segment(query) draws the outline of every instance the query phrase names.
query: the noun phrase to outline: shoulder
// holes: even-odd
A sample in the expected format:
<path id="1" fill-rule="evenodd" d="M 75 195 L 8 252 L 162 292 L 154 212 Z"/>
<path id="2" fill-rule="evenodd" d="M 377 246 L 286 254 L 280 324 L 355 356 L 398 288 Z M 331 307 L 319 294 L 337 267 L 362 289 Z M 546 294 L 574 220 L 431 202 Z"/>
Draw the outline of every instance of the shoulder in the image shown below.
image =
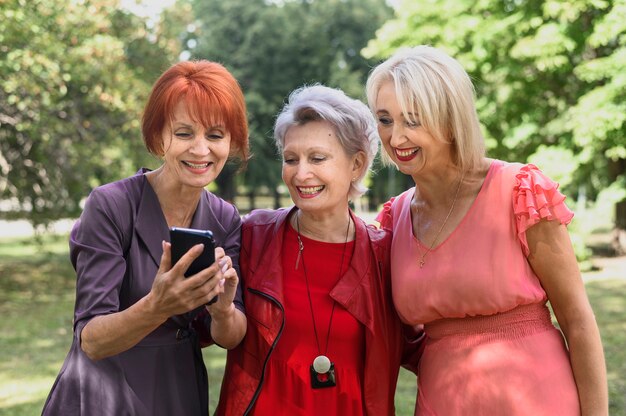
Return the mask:
<path id="1" fill-rule="evenodd" d="M 250 228 L 262 226 L 273 225 L 275 224 L 288 215 L 290 209 L 286 208 L 281 208 L 277 210 L 261 209 L 253 210 L 248 214 L 243 217 L 243 228 Z"/>
<path id="2" fill-rule="evenodd" d="M 210 192 L 205 190 L 202 196 L 207 200 L 208 204 L 216 218 L 220 221 L 229 221 L 235 218 L 239 219 L 240 215 L 238 209 L 231 203 Z"/>
<path id="3" fill-rule="evenodd" d="M 369 238 L 373 245 L 386 246 L 390 244 L 392 236 L 392 234 L 390 230 L 375 227 L 374 225 L 369 224 L 365 225 Z"/>
<path id="4" fill-rule="evenodd" d="M 254 210 L 242 218 L 242 249 L 247 252 L 262 253 L 265 247 L 278 236 L 279 232 L 291 209 L 284 208 L 277 210 L 262 209 Z M 257 250 L 252 250 L 253 245 Z"/>
<path id="5" fill-rule="evenodd" d="M 530 163 L 525 163 L 494 161 L 494 163 L 498 163 L 493 172 L 494 179 L 501 182 L 503 186 L 511 188 L 516 192 L 523 190 L 527 190 L 534 192 L 535 188 L 540 187 L 549 189 L 558 188 L 558 184 L 550 178 L 536 166 Z"/>
<path id="6" fill-rule="evenodd" d="M 518 175 L 527 165 L 522 163 L 514 162 L 507 162 L 499 160 L 494 159 L 492 169 L 493 170 L 492 174 L 495 179 L 503 180 L 511 183 L 515 182 Z"/>
<path id="7" fill-rule="evenodd" d="M 129 194 L 141 192 L 145 179 L 144 174 L 137 174 L 132 176 L 96 187 L 92 192 L 106 196 L 113 197 L 126 196 Z"/>
<path id="8" fill-rule="evenodd" d="M 397 213 L 401 210 L 403 206 L 409 204 L 414 192 L 414 188 L 410 188 L 397 196 L 391 198 L 386 202 L 384 204 L 382 209 L 377 216 L 375 220 L 379 222 L 381 228 L 391 230 L 393 230 L 395 226 L 395 219 L 398 215 Z"/>
<path id="9" fill-rule="evenodd" d="M 96 207 L 116 213 L 127 214 L 140 199 L 145 181 L 143 174 L 137 174 L 130 177 L 117 181 L 105 184 L 97 187 L 92 190 L 86 202 L 85 209 Z"/>
<path id="10" fill-rule="evenodd" d="M 395 207 L 401 205 L 410 201 L 413 196 L 415 189 L 414 187 L 411 187 L 400 194 L 393 199 L 393 204 L 391 204 Z"/>
<path id="11" fill-rule="evenodd" d="M 389 229 L 383 228 L 378 228 L 371 224 L 367 224 L 361 219 L 357 217 L 356 220 L 356 224 L 357 228 L 362 228 L 365 232 L 370 243 L 370 246 L 374 253 L 376 258 L 383 259 L 389 251 L 391 247 L 392 237 L 392 233 Z"/>

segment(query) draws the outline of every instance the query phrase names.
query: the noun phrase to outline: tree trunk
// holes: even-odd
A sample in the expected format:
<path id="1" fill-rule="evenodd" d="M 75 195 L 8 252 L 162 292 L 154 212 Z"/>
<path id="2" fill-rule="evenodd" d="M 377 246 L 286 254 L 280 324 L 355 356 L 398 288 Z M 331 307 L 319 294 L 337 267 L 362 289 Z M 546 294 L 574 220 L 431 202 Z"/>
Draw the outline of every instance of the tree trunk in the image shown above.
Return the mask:
<path id="1" fill-rule="evenodd" d="M 626 254 L 626 199 L 617 203 L 615 207 L 615 225 L 613 243 L 613 247 L 618 255 L 622 255 Z"/>
<path id="2" fill-rule="evenodd" d="M 281 195 L 279 191 L 278 192 L 278 187 L 274 187 L 273 189 L 274 203 L 274 209 L 279 209 L 281 206 Z"/>
<path id="3" fill-rule="evenodd" d="M 626 198 L 615 204 L 615 214 L 614 235 L 612 245 L 617 255 L 621 255 L 626 254 Z M 616 180 L 621 176 L 626 174 L 626 159 L 620 159 L 616 161 L 609 162 L 609 176 L 612 180 Z"/>
<path id="4" fill-rule="evenodd" d="M 234 203 L 236 194 L 236 188 L 235 179 L 237 167 L 227 162 L 222 171 L 215 180 L 215 181 L 218 186 L 218 193 L 221 198 L 231 203 Z"/>
<path id="5" fill-rule="evenodd" d="M 251 189 L 248 194 L 249 204 L 249 210 L 251 211 L 255 209 L 256 209 L 256 203 L 255 196 L 256 198 L 255 191 L 252 189 Z"/>

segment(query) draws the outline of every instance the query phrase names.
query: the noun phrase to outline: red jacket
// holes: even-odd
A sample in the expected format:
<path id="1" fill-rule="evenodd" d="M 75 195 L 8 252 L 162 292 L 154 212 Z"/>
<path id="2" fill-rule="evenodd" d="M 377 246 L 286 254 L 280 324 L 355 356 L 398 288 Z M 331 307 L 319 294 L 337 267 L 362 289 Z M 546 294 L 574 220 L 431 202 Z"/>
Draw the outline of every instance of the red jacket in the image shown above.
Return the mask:
<path id="1" fill-rule="evenodd" d="M 275 345 L 279 342 L 284 325 L 281 252 L 284 232 L 290 210 L 281 209 L 276 211 L 258 210 L 245 217 L 243 222 L 240 264 L 247 321 L 247 333 L 240 345 L 229 352 L 216 415 L 241 416 L 249 412 L 262 388 L 264 369 Z M 356 229 L 355 249 L 350 268 L 331 291 L 330 296 L 355 317 L 365 328 L 364 401 L 367 415 L 394 415 L 394 396 L 399 369 L 406 344 L 403 339 L 402 326 L 393 306 L 390 289 L 389 251 L 391 242 L 391 233 L 366 225 L 363 221 L 353 216 Z M 420 350 L 416 341 L 407 347 L 411 352 L 411 368 L 416 365 Z"/>

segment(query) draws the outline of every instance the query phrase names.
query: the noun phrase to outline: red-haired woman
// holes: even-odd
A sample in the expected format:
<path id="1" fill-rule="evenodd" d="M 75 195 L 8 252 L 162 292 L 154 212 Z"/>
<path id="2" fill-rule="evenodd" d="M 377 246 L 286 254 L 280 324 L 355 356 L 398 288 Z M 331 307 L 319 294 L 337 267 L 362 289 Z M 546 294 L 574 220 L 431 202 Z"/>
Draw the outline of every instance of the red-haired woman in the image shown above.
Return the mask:
<path id="1" fill-rule="evenodd" d="M 240 216 L 235 208 L 204 189 L 218 176 L 229 158 L 248 159 L 248 133 L 243 95 L 237 82 L 223 66 L 209 61 L 180 62 L 163 73 L 154 86 L 144 112 L 142 131 L 147 150 L 164 161 L 154 172 L 142 169 L 134 176 L 94 189 L 87 200 L 83 213 L 70 234 L 70 254 L 77 276 L 73 343 L 43 410 L 44 415 L 205 415 L 208 411 L 208 389 L 206 372 L 194 327 L 203 327 L 217 344 L 225 348 L 236 347 L 246 332 L 246 323 L 238 280 L 238 256 L 240 244 Z M 202 251 L 200 244 L 188 251 L 175 266 L 171 266 L 168 228 L 173 226 L 213 230 L 216 243 L 216 263 L 189 278 L 183 277 L 187 267 Z M 205 307 L 216 295 L 218 300 Z"/>

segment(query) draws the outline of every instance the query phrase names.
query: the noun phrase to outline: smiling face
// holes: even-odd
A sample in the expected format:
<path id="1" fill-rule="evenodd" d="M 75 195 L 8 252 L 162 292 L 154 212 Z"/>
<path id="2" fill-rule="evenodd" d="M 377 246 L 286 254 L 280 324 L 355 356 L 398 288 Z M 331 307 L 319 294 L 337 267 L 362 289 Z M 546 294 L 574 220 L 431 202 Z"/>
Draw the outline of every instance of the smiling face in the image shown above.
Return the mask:
<path id="1" fill-rule="evenodd" d="M 330 124 L 325 121 L 312 121 L 305 124 L 291 126 L 285 136 L 283 151 L 283 159 L 282 178 L 288 188 L 294 204 L 304 212 L 313 213 L 320 215 L 332 214 L 336 213 L 344 216 L 348 208 L 348 194 L 352 179 L 357 177 L 363 167 L 364 154 L 358 153 L 353 156 L 347 155 Z"/>
<path id="2" fill-rule="evenodd" d="M 164 171 L 170 179 L 182 186 L 197 188 L 203 188 L 216 179 L 229 157 L 231 136 L 222 125 L 217 125 L 205 127 L 192 119 L 182 99 L 175 107 L 171 125 L 166 124 L 162 134 L 164 153 Z"/>
<path id="3" fill-rule="evenodd" d="M 406 119 L 403 113 L 395 91 L 395 87 L 393 81 L 387 81 L 379 88 L 375 106 L 376 117 L 378 121 L 378 131 L 385 150 L 390 157 L 397 165 L 401 172 L 412 176 L 425 170 L 429 170 L 438 166 L 444 166 L 452 162 L 452 145 L 436 139 L 422 126 L 416 113 L 408 113 L 410 119 Z"/>

